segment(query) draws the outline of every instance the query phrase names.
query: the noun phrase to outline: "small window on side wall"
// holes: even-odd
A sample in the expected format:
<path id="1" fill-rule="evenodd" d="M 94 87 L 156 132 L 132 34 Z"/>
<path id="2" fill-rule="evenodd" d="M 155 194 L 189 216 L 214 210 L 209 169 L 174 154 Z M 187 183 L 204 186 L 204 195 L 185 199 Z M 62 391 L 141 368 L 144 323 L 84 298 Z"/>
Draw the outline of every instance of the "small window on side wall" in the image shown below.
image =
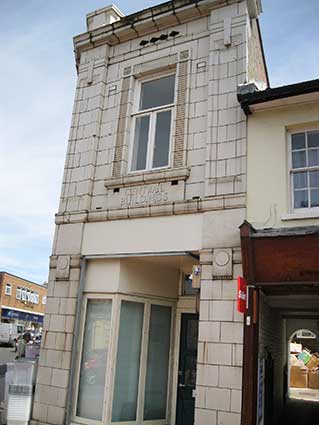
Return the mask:
<path id="1" fill-rule="evenodd" d="M 291 165 L 290 170 L 290 177 L 292 204 L 292 208 L 299 211 L 312 208 L 319 208 L 319 130 L 310 130 L 312 131 L 307 131 L 292 133 L 290 136 L 290 140 L 291 156 L 290 161 Z"/>
<path id="2" fill-rule="evenodd" d="M 16 299 L 21 300 L 21 294 L 22 290 L 21 287 L 17 287 L 16 292 Z"/>
<path id="3" fill-rule="evenodd" d="M 137 109 L 134 114 L 134 135 L 130 171 L 138 171 L 155 169 L 169 166 L 169 161 L 171 141 L 171 134 L 172 114 L 174 106 L 175 92 L 175 75 L 170 75 L 159 78 L 142 82 L 141 85 L 140 96 Z"/>
<path id="4" fill-rule="evenodd" d="M 9 283 L 7 283 L 5 287 L 5 295 L 11 296 L 11 284 Z"/>

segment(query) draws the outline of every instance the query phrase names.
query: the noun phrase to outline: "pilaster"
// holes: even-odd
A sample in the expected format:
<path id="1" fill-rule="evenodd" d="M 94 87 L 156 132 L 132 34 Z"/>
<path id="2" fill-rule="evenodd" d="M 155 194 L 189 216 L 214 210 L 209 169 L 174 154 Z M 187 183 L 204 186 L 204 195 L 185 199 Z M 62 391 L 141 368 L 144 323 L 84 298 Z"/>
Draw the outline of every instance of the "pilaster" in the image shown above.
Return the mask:
<path id="1" fill-rule="evenodd" d="M 243 315 L 237 312 L 236 305 L 237 284 L 236 278 L 241 272 L 240 248 L 234 247 L 231 250 L 227 248 L 221 249 L 207 249 L 200 251 L 201 277 L 200 302 L 199 335 L 195 415 L 195 425 L 220 424 L 240 424 L 242 376 L 243 326 Z M 216 276 L 216 271 L 219 266 L 216 261 L 222 251 L 229 254 L 231 251 L 232 273 L 225 278 Z"/>

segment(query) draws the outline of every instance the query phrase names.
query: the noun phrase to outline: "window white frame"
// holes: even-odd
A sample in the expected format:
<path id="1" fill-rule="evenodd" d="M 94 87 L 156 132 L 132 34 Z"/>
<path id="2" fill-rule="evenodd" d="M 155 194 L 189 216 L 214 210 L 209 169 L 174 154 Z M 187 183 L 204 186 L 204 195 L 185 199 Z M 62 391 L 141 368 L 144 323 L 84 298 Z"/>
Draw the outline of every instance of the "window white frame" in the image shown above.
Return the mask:
<path id="1" fill-rule="evenodd" d="M 172 396 L 174 388 L 172 385 L 172 375 L 174 352 L 176 348 L 174 338 L 175 329 L 176 305 L 175 301 L 167 301 L 162 299 L 116 294 L 86 294 L 83 299 L 82 315 L 81 319 L 79 336 L 77 346 L 76 376 L 75 380 L 73 398 L 73 422 L 80 424 L 87 425 L 115 424 L 120 425 L 165 425 L 171 423 L 172 402 Z M 88 300 L 112 300 L 110 344 L 106 368 L 105 387 L 102 420 L 98 421 L 76 416 L 77 409 L 81 362 L 83 346 L 83 341 Z M 126 422 L 112 422 L 112 408 L 116 369 L 117 351 L 119 335 L 121 305 L 122 301 L 127 301 L 140 303 L 144 304 L 143 328 L 141 345 L 140 366 L 137 407 L 137 416 L 136 421 Z M 151 304 L 171 307 L 171 327 L 167 391 L 166 418 L 162 420 L 143 420 L 144 408 L 144 393 L 146 380 L 148 344 Z"/>
<path id="2" fill-rule="evenodd" d="M 26 291 L 26 300 L 27 302 L 31 302 L 31 292 L 28 288 Z"/>
<path id="3" fill-rule="evenodd" d="M 79 336 L 77 344 L 77 349 L 78 355 L 76 365 L 76 373 L 73 398 L 73 418 L 74 422 L 85 425 L 96 425 L 109 423 L 107 421 L 107 405 L 106 401 L 108 400 L 109 392 L 111 391 L 110 386 L 110 375 L 114 362 L 114 342 L 115 300 L 115 296 L 110 294 L 87 294 L 83 296 L 82 309 L 82 313 Z M 86 418 L 80 417 L 76 415 L 78 403 L 78 395 L 80 379 L 81 363 L 83 348 L 83 342 L 87 310 L 87 305 L 89 300 L 107 300 L 112 302 L 111 313 L 111 327 L 110 344 L 106 368 L 103 409 L 102 414 L 102 420 L 98 421 Z"/>
<path id="4" fill-rule="evenodd" d="M 16 298 L 17 300 L 21 300 L 22 289 L 21 287 L 17 287 L 16 290 Z"/>
<path id="5" fill-rule="evenodd" d="M 26 301 L 26 289 L 24 288 L 22 288 L 21 293 L 21 299 L 22 301 Z"/>
<path id="6" fill-rule="evenodd" d="M 42 305 L 46 305 L 47 301 L 47 296 L 43 296 L 42 299 Z"/>
<path id="7" fill-rule="evenodd" d="M 134 96 L 133 111 L 131 115 L 132 121 L 132 128 L 130 141 L 129 160 L 129 173 L 138 173 L 165 169 L 171 167 L 171 161 L 173 141 L 173 136 L 175 117 L 175 109 L 177 93 L 177 79 L 176 68 L 172 72 L 160 73 L 158 75 L 140 79 L 136 79 L 135 84 L 136 96 Z M 174 102 L 170 104 L 160 106 L 142 110 L 139 109 L 142 91 L 142 84 L 144 83 L 173 75 L 175 76 L 174 95 Z M 152 167 L 155 141 L 156 119 L 156 113 L 166 111 L 171 111 L 170 136 L 168 158 L 168 163 L 166 166 L 156 167 Z M 137 118 L 141 117 L 149 115 L 150 117 L 146 163 L 145 169 L 135 170 L 132 169 L 132 165 L 134 148 L 136 122 Z"/>
<path id="8" fill-rule="evenodd" d="M 5 290 L 5 295 L 10 296 L 11 296 L 12 290 L 12 285 L 10 283 L 6 283 Z"/>
<path id="9" fill-rule="evenodd" d="M 319 166 L 308 166 L 300 168 L 292 168 L 292 135 L 300 133 L 305 133 L 313 131 L 319 131 L 319 126 L 314 127 L 303 127 L 299 129 L 297 128 L 293 130 L 288 131 L 288 165 L 289 199 L 289 205 L 290 207 L 289 212 L 300 216 L 309 214 L 319 215 L 319 207 L 298 208 L 294 208 L 294 188 L 293 177 L 294 173 L 304 171 L 319 171 Z M 310 199 L 310 186 L 308 181 L 307 189 L 308 191 L 308 199 Z M 306 144 L 306 158 L 308 158 L 308 147 Z"/>
<path id="10" fill-rule="evenodd" d="M 140 361 L 140 370 L 138 390 L 137 411 L 136 421 L 124 422 L 112 422 L 112 414 L 113 394 L 115 381 L 116 367 L 116 354 L 115 352 L 114 366 L 112 376 L 112 382 L 110 394 L 109 413 L 109 423 L 113 425 L 164 425 L 170 423 L 171 409 L 171 401 L 172 387 L 171 383 L 172 379 L 172 366 L 174 347 L 174 331 L 176 311 L 176 306 L 174 302 L 166 301 L 150 298 L 128 296 L 119 296 L 117 308 L 118 312 L 118 316 L 116 334 L 116 341 L 115 346 L 117 350 L 119 335 L 119 328 L 121 305 L 122 301 L 130 301 L 144 304 L 143 330 L 142 335 Z M 170 340 L 169 359 L 168 372 L 167 389 L 166 412 L 166 418 L 161 420 L 144 420 L 144 400 L 146 379 L 148 346 L 151 305 L 158 305 L 171 307 L 171 323 Z"/>

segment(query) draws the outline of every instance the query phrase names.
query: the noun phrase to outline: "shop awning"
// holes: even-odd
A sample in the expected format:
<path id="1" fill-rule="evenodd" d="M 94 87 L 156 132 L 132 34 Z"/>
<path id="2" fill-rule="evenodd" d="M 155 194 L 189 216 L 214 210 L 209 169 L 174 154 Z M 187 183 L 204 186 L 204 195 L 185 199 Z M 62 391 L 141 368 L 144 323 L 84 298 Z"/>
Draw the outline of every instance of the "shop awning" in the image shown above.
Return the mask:
<path id="1" fill-rule="evenodd" d="M 42 324 L 44 316 L 39 314 L 35 314 L 31 312 L 16 310 L 2 307 L 1 310 L 1 314 L 2 318 L 11 319 L 15 319 L 23 321 L 30 321 L 30 322 Z"/>

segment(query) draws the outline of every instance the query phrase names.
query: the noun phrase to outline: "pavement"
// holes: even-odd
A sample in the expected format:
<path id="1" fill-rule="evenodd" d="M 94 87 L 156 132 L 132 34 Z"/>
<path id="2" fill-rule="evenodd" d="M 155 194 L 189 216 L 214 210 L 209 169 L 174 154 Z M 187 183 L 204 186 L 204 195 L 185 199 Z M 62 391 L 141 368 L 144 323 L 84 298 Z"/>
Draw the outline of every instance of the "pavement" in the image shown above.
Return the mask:
<path id="1" fill-rule="evenodd" d="M 13 348 L 12 347 L 8 347 L 0 346 L 0 365 L 14 360 L 16 355 Z"/>

